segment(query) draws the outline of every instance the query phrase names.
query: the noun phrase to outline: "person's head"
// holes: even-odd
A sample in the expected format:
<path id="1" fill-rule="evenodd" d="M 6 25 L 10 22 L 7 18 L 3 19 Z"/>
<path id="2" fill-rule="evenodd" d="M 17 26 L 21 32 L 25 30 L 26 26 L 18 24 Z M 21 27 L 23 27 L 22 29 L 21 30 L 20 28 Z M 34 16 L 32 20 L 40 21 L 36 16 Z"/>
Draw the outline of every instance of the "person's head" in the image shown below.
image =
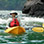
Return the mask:
<path id="1" fill-rule="evenodd" d="M 13 16 L 11 17 L 16 17 L 14 16 L 19 15 L 17 13 L 13 11 L 14 12 L 12 12 L 9 14 Z"/>

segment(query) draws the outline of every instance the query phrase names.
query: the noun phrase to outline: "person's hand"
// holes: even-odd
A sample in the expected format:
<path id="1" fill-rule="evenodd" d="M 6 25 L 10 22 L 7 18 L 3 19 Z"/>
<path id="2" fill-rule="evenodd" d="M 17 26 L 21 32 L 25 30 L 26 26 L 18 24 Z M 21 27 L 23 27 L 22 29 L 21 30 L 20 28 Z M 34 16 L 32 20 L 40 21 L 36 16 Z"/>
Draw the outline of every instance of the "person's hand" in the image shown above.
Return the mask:
<path id="1" fill-rule="evenodd" d="M 8 27 L 5 28 L 8 29 Z"/>
<path id="2" fill-rule="evenodd" d="M 6 29 L 10 28 L 11 27 L 6 27 Z"/>

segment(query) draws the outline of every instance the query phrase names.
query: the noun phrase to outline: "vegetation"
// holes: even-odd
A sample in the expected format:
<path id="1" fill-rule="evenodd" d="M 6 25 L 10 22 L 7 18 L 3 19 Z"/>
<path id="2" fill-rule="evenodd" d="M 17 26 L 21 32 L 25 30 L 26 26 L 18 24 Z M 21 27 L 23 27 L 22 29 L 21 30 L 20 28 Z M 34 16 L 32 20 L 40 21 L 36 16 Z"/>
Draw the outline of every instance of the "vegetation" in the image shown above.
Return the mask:
<path id="1" fill-rule="evenodd" d="M 0 0 L 0 10 L 21 10 L 23 7 L 26 0 Z"/>

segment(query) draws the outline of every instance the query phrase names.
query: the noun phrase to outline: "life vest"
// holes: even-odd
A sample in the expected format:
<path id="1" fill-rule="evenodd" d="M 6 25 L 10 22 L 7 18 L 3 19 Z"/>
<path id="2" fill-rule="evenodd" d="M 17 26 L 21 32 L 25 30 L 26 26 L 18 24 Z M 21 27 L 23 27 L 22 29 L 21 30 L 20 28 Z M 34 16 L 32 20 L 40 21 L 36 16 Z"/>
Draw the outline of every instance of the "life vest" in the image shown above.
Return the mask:
<path id="1" fill-rule="evenodd" d="M 18 18 L 14 19 L 10 22 L 9 27 L 19 26 L 19 23 L 17 19 Z"/>

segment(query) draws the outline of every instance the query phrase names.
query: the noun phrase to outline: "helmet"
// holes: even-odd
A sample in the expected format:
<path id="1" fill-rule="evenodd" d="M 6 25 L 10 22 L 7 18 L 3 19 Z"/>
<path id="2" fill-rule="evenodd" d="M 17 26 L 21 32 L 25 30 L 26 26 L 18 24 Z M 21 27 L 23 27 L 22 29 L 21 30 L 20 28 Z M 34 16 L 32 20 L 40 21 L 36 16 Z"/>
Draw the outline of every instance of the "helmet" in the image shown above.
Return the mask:
<path id="1" fill-rule="evenodd" d="M 16 15 L 18 15 L 18 13 L 14 11 L 12 11 L 11 10 L 10 15 L 12 15 L 12 13 Z"/>

